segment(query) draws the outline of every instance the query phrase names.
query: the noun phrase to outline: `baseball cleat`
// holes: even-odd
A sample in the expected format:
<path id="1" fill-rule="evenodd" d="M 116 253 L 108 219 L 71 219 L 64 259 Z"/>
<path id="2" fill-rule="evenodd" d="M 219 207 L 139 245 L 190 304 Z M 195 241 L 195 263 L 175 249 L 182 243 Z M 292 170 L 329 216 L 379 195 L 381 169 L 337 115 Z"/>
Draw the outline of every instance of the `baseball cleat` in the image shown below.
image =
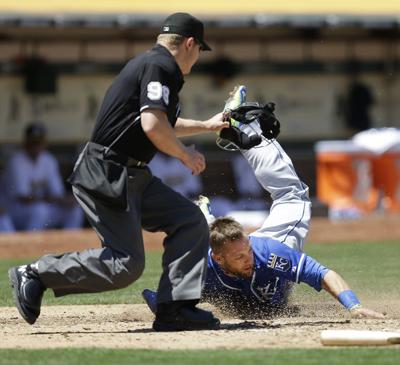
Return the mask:
<path id="1" fill-rule="evenodd" d="M 173 302 L 161 303 L 157 305 L 157 309 L 155 321 L 153 323 L 153 329 L 157 331 L 165 332 L 172 331 L 210 330 L 216 330 L 220 328 L 220 321 L 210 312 L 196 307 L 193 301 L 177 301 Z"/>
<path id="2" fill-rule="evenodd" d="M 8 272 L 10 282 L 13 292 L 13 296 L 14 302 L 19 312 L 26 322 L 33 325 L 40 314 L 41 303 L 43 294 L 46 289 L 37 276 L 32 270 L 28 264 L 23 266 L 10 268 Z"/>
<path id="3" fill-rule="evenodd" d="M 210 202 L 209 198 L 205 196 L 201 195 L 199 195 L 198 199 L 195 201 L 193 202 L 199 207 L 206 219 L 208 224 L 211 224 L 215 219 L 214 215 L 212 215 L 211 211 Z"/>
<path id="4" fill-rule="evenodd" d="M 255 102 L 246 103 L 247 88 L 243 85 L 239 85 L 234 88 L 225 104 L 224 111 L 225 117 L 229 120 L 231 125 L 234 128 L 225 128 L 220 133 L 220 138 L 231 141 L 232 142 L 242 149 L 248 149 L 256 145 L 256 138 L 262 136 L 268 139 L 276 138 L 280 130 L 280 124 L 273 113 L 275 109 L 275 104 L 273 103 L 262 104 Z M 242 108 L 242 112 L 246 110 L 254 116 L 253 121 L 246 116 L 246 120 L 244 120 L 244 114 L 238 113 L 238 109 Z M 228 130 L 236 128 L 242 132 L 242 136 L 237 133 Z M 256 107 L 260 109 L 256 112 L 257 113 L 250 111 Z M 254 141 L 247 141 L 247 139 L 251 139 L 254 138 Z M 261 110 L 265 111 L 261 114 Z M 226 135 L 222 134 L 223 131 Z"/>
<path id="5" fill-rule="evenodd" d="M 246 101 L 246 97 L 247 91 L 246 86 L 242 85 L 238 85 L 234 87 L 234 88 L 230 93 L 230 97 L 226 100 L 224 108 L 224 112 L 228 112 L 228 111 L 238 107 L 238 106 Z"/>
<path id="6" fill-rule="evenodd" d="M 247 89 L 246 86 L 242 85 L 236 85 L 232 91 L 231 90 L 230 95 L 228 99 L 226 100 L 223 112 L 228 115 L 230 110 L 232 110 L 238 107 L 243 103 L 246 102 Z M 241 125 L 240 121 L 235 120 L 234 118 L 229 117 L 229 119 L 231 126 L 238 127 Z"/>
<path id="7" fill-rule="evenodd" d="M 149 289 L 144 289 L 142 292 L 142 296 L 146 303 L 149 308 L 153 314 L 156 314 L 157 308 L 157 292 L 153 291 Z"/>
<path id="8" fill-rule="evenodd" d="M 242 85 L 237 85 L 230 93 L 230 97 L 226 100 L 223 112 L 226 119 L 229 120 L 231 127 L 224 129 L 218 133 L 218 137 L 215 143 L 221 148 L 228 151 L 236 151 L 240 149 L 248 149 L 253 147 L 253 143 L 249 139 L 246 134 L 239 130 L 240 122 L 232 118 L 230 118 L 229 114 L 230 110 L 237 108 L 238 106 L 246 101 L 246 95 L 247 91 L 246 86 Z"/>

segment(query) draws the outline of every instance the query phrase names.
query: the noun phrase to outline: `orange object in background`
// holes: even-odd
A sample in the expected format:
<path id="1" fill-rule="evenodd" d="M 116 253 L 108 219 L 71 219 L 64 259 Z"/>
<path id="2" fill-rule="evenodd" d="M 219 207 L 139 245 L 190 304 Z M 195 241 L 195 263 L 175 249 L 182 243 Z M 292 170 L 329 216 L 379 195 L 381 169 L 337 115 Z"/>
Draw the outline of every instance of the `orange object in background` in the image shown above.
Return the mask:
<path id="1" fill-rule="evenodd" d="M 370 212 L 376 208 L 378 201 L 378 190 L 374 187 L 373 172 L 373 167 L 374 155 L 365 149 L 358 147 L 351 141 L 321 141 L 316 144 L 315 148 L 317 157 L 317 195 L 320 200 L 325 203 L 331 208 L 340 209 L 347 209 L 356 208 L 364 212 Z"/>
<path id="2" fill-rule="evenodd" d="M 373 163 L 373 176 L 374 186 L 383 193 L 383 207 L 387 210 L 394 213 L 400 212 L 400 146 L 399 146 L 388 151 L 381 155 L 376 157 Z"/>

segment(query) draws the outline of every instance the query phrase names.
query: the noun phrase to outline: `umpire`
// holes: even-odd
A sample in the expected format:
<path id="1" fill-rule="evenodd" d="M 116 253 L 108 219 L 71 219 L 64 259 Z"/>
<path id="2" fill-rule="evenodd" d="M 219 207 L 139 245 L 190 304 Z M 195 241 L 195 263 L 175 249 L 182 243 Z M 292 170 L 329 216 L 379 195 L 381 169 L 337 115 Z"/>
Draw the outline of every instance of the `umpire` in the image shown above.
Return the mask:
<path id="1" fill-rule="evenodd" d="M 102 248 L 90 249 L 80 252 L 44 256 L 32 264 L 11 268 L 9 272 L 15 303 L 21 315 L 28 323 L 33 324 L 39 316 L 42 296 L 46 288 L 51 288 L 56 296 L 78 293 L 92 293 L 123 288 L 136 281 L 144 271 L 145 261 L 142 228 L 152 232 L 166 232 L 162 262 L 163 271 L 159 282 L 157 312 L 153 328 L 158 331 L 217 329 L 220 321 L 211 313 L 195 307 L 199 299 L 206 272 L 206 260 L 209 241 L 208 227 L 205 218 L 197 206 L 164 184 L 150 172 L 147 164 L 159 150 L 178 159 L 196 175 L 205 169 L 205 157 L 195 150 L 184 146 L 177 137 L 207 132 L 217 132 L 228 126 L 220 113 L 203 122 L 179 118 L 180 111 L 178 94 L 184 82 L 183 76 L 189 74 L 201 51 L 211 50 L 204 40 L 204 28 L 202 22 L 187 13 L 174 13 L 165 20 L 154 48 L 129 61 L 110 86 L 103 101 L 92 136 L 77 161 L 70 179 L 74 194 L 101 240 Z"/>

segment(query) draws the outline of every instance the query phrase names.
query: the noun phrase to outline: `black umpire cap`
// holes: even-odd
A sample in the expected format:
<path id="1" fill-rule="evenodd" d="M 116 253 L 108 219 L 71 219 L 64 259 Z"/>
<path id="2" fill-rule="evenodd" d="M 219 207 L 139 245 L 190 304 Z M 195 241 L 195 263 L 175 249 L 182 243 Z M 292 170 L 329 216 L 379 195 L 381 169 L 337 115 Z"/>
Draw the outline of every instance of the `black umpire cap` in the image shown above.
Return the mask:
<path id="1" fill-rule="evenodd" d="M 202 22 L 198 19 L 191 15 L 187 13 L 178 12 L 171 15 L 167 17 L 162 26 L 161 30 L 161 34 L 178 34 L 185 37 L 191 37 L 195 38 L 198 43 L 200 43 L 202 50 L 207 51 L 211 51 L 211 49 L 204 40 L 204 26 Z"/>

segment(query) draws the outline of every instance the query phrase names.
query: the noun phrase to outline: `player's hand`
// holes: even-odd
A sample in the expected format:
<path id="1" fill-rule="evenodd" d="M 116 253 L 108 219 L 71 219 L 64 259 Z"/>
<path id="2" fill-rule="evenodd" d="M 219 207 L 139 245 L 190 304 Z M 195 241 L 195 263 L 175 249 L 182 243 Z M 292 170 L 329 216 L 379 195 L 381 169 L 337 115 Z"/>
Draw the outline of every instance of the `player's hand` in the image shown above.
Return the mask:
<path id="1" fill-rule="evenodd" d="M 193 175 L 199 175 L 205 169 L 206 165 L 204 156 L 202 154 L 195 150 L 194 146 L 189 146 L 191 147 L 186 147 L 186 153 L 182 159 L 181 160 L 183 164 L 191 170 Z"/>
<path id="2" fill-rule="evenodd" d="M 209 119 L 203 122 L 203 123 L 206 127 L 207 130 L 211 132 L 218 132 L 225 128 L 228 128 L 230 125 L 230 123 L 226 121 L 223 121 L 224 117 L 223 116 L 223 112 L 222 112 L 215 115 Z"/>
<path id="3" fill-rule="evenodd" d="M 350 311 L 351 317 L 357 319 L 367 318 L 372 319 L 381 319 L 385 318 L 385 315 L 383 314 L 367 308 L 362 307 L 358 307 L 351 310 Z"/>

